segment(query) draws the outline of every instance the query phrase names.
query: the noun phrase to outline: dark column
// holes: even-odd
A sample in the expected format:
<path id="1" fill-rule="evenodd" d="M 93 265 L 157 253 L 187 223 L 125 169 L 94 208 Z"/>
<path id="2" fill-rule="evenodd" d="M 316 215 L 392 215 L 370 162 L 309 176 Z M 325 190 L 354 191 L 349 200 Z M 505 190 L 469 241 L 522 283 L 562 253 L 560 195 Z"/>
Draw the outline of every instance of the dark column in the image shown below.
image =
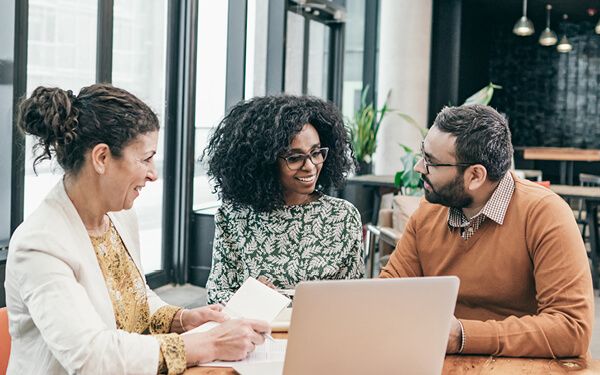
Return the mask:
<path id="1" fill-rule="evenodd" d="M 438 111 L 444 106 L 450 103 L 457 104 L 459 96 L 459 73 L 461 42 L 462 4 L 462 0 L 434 0 L 433 7 L 432 39 L 431 48 L 430 84 L 429 95 L 429 115 L 428 124 L 432 123 Z"/>

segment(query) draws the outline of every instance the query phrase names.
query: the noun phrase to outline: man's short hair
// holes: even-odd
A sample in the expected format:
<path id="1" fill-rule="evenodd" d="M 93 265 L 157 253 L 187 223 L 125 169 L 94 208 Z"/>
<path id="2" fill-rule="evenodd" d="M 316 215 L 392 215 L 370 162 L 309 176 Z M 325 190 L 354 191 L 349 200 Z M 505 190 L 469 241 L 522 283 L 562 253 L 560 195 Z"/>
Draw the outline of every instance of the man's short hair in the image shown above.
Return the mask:
<path id="1" fill-rule="evenodd" d="M 456 137 L 455 146 L 455 151 L 457 162 L 462 163 L 472 163 L 481 164 L 486 168 L 489 180 L 494 181 L 500 180 L 510 168 L 513 155 L 513 149 L 511 141 L 511 135 L 506 118 L 489 106 L 475 104 L 456 107 L 446 107 L 441 110 L 434 121 L 433 126 L 437 126 L 441 131 L 452 134 Z"/>

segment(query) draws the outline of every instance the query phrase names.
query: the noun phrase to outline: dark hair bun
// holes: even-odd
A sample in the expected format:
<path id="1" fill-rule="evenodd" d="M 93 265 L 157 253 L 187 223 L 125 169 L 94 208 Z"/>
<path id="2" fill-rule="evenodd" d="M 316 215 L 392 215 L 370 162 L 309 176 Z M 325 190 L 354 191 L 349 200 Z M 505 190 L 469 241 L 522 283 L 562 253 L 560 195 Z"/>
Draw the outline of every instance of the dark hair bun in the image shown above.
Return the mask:
<path id="1" fill-rule="evenodd" d="M 38 137 L 33 151 L 36 156 L 33 164 L 34 170 L 40 162 L 54 158 L 65 173 L 77 174 L 86 161 L 85 154 L 99 143 L 107 144 L 113 157 L 121 157 L 123 149 L 140 134 L 160 130 L 157 115 L 141 100 L 127 91 L 108 84 L 96 84 L 82 88 L 76 97 L 72 92 L 57 88 L 39 87 L 35 89 L 29 98 L 24 100 L 19 107 L 18 118 L 18 125 L 24 132 Z"/>
<path id="2" fill-rule="evenodd" d="M 20 116 L 17 123 L 24 132 L 39 137 L 36 147 L 44 150 L 36 159 L 36 164 L 45 159 L 50 159 L 52 151 L 60 153 L 64 148 L 76 138 L 76 131 L 78 120 L 78 111 L 73 104 L 76 99 L 71 90 L 66 91 L 59 88 L 49 88 L 40 86 L 34 90 L 30 97 L 22 102 L 19 109 Z"/>
<path id="3" fill-rule="evenodd" d="M 25 132 L 32 135 L 37 136 L 50 143 L 64 139 L 69 144 L 75 136 L 73 129 L 76 127 L 78 111 L 73 106 L 73 102 L 76 98 L 73 94 L 71 90 L 65 91 L 59 88 L 54 88 L 38 87 L 33 92 L 30 98 L 23 101 L 21 105 L 21 117 L 20 125 Z"/>

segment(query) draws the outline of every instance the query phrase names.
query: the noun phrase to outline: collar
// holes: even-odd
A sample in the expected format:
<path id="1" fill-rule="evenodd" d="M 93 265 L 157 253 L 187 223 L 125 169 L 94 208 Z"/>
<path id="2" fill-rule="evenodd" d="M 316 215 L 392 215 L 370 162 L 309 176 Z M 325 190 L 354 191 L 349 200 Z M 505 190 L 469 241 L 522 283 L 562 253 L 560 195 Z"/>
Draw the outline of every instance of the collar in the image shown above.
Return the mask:
<path id="1" fill-rule="evenodd" d="M 515 188 L 514 180 L 510 172 L 507 172 L 501 180 L 494 192 L 481 211 L 469 220 L 466 217 L 461 208 L 450 207 L 448 221 L 448 225 L 455 228 L 462 227 L 482 215 L 492 220 L 500 225 L 502 225 L 510 201 Z"/>

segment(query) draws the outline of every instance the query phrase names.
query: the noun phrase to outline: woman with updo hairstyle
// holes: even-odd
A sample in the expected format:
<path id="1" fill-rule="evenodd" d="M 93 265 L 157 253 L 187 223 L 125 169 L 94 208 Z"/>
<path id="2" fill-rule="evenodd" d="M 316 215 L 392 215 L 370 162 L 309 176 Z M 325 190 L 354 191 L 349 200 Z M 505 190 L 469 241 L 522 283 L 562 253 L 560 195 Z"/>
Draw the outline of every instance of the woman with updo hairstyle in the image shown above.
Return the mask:
<path id="1" fill-rule="evenodd" d="M 10 241 L 5 282 L 11 344 L 8 374 L 182 374 L 188 365 L 216 360 L 239 360 L 264 341 L 263 333 L 270 331 L 267 322 L 244 320 L 228 320 L 219 304 L 189 310 L 166 304 L 147 285 L 141 265 L 138 226 L 132 205 L 146 184 L 158 179 L 153 159 L 156 152 L 159 126 L 158 118 L 149 107 L 129 92 L 106 84 L 96 84 L 82 89 L 78 95 L 58 88 L 38 87 L 19 107 L 18 124 L 21 129 L 37 138 L 35 166 L 44 159 L 56 159 L 65 174 L 39 206 L 16 230 Z M 178 335 L 208 321 L 224 322 L 208 332 Z"/>
<path id="2" fill-rule="evenodd" d="M 254 277 L 275 289 L 293 289 L 299 281 L 312 280 L 361 278 L 364 274 L 362 242 L 362 227 L 358 210 L 351 203 L 325 194 L 332 188 L 342 188 L 347 175 L 355 166 L 351 144 L 339 110 L 332 104 L 315 97 L 281 95 L 256 98 L 236 104 L 216 128 L 209 141 L 203 157 L 208 161 L 208 173 L 223 202 L 215 216 L 215 231 L 212 266 L 207 285 L 209 303 L 226 302 L 248 277 Z"/>

